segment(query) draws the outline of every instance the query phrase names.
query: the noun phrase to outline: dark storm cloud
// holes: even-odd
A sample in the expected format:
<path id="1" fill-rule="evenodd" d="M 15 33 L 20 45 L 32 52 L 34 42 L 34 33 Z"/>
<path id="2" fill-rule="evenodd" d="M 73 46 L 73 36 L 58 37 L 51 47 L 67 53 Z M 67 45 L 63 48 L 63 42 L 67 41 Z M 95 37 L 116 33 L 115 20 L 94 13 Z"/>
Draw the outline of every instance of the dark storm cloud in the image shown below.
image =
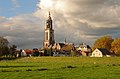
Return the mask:
<path id="1" fill-rule="evenodd" d="M 44 25 L 41 20 L 42 19 L 37 18 L 34 16 L 30 14 L 29 15 L 27 14 L 28 15 L 24 15 L 8 18 L 4 18 L 6 17 L 2 18 L 1 16 L 0 25 L 1 29 L 0 30 L 0 34 L 5 37 L 9 40 L 10 44 L 15 44 L 20 48 L 29 48 L 35 47 L 39 47 L 43 46 L 39 44 L 41 44 L 41 40 L 43 40 L 43 27 L 44 29 L 43 25 Z"/>

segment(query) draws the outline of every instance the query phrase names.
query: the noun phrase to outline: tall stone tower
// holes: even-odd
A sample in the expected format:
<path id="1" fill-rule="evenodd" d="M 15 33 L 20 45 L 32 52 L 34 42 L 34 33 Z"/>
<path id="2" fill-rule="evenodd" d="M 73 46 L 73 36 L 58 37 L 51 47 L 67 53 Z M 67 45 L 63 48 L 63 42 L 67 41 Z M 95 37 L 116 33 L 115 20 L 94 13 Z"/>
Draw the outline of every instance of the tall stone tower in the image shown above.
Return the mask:
<path id="1" fill-rule="evenodd" d="M 46 19 L 46 23 L 44 33 L 44 48 L 49 48 L 47 47 L 53 46 L 54 42 L 55 44 L 54 37 L 54 31 L 52 27 L 52 21 L 50 12 L 49 11 L 49 16 L 47 20 Z"/>

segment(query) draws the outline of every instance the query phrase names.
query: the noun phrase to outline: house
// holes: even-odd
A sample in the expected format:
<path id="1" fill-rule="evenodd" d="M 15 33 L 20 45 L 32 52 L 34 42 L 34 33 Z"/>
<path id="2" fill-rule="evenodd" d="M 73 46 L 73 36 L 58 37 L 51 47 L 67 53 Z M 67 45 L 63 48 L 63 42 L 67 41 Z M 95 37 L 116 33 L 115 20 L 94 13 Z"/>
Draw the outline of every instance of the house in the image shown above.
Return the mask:
<path id="1" fill-rule="evenodd" d="M 22 58 L 23 57 L 27 56 L 26 52 L 24 51 L 26 50 L 22 50 L 21 53 Z"/>
<path id="2" fill-rule="evenodd" d="M 78 52 L 82 54 L 80 55 L 86 56 L 90 55 L 88 54 L 92 52 L 92 50 L 90 46 L 84 43 L 82 43 L 82 45 L 81 43 L 77 49 Z"/>
<path id="3" fill-rule="evenodd" d="M 92 53 L 91 57 L 101 57 L 106 56 L 107 57 L 111 57 L 111 52 L 106 49 L 102 48 L 96 48 Z"/>
<path id="4" fill-rule="evenodd" d="M 32 54 L 32 50 L 28 49 L 24 49 L 26 50 L 22 50 L 21 55 L 21 56 L 25 57 L 23 56 L 31 56 Z"/>
<path id="5" fill-rule="evenodd" d="M 59 50 L 66 44 L 64 43 L 55 43 L 53 47 L 51 48 L 58 50 Z"/>
<path id="6" fill-rule="evenodd" d="M 69 54 L 73 48 L 74 47 L 72 43 L 55 43 L 53 47 L 52 46 L 53 51 L 54 49 L 53 56 L 65 56 L 69 55 Z"/>
<path id="7" fill-rule="evenodd" d="M 44 49 L 42 48 L 40 49 L 39 50 L 40 56 L 44 56 Z"/>

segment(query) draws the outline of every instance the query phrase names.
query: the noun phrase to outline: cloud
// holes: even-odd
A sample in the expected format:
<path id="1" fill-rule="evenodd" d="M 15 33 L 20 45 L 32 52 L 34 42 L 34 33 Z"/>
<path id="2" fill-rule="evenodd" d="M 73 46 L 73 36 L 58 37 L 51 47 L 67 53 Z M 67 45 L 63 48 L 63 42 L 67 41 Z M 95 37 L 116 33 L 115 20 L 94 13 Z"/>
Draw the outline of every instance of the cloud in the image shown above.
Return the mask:
<path id="1" fill-rule="evenodd" d="M 63 0 L 50 0 L 52 4 L 52 5 L 48 7 L 47 8 L 45 3 L 42 2 L 45 0 L 41 0 L 41 1 L 38 5 L 41 9 L 35 13 L 38 17 L 40 12 L 45 13 L 50 10 L 52 13 L 54 18 L 55 24 L 54 23 L 56 34 L 61 34 L 61 37 L 70 37 L 74 40 L 75 39 L 80 42 L 86 40 L 85 42 L 87 42 L 91 40 L 93 40 L 92 42 L 99 36 L 108 35 L 112 35 L 114 37 L 115 34 L 119 35 L 120 33 L 120 14 L 119 15 L 120 9 L 120 1 L 118 0 Z M 47 16 L 45 15 L 44 15 L 42 16 Z M 57 35 L 56 36 L 57 38 Z M 63 36 L 64 35 L 66 36 Z"/>
<path id="2" fill-rule="evenodd" d="M 42 39 L 44 34 L 43 33 L 43 27 L 40 27 L 44 25 L 43 24 L 41 20 L 42 19 L 37 18 L 31 14 L 24 14 L 26 15 L 21 15 L 13 17 L 8 18 L 2 17 L 0 17 L 0 25 L 1 29 L 0 30 L 0 34 L 8 39 L 11 44 L 15 44 L 20 48 L 30 48 L 35 47 L 39 47 L 42 45 L 40 45 L 43 39 Z"/>
<path id="3" fill-rule="evenodd" d="M 48 17 L 48 12 L 51 11 L 51 13 L 53 21 L 53 25 L 55 32 L 55 41 L 58 42 L 63 42 L 65 39 L 66 38 L 68 42 L 73 42 L 76 44 L 83 42 L 90 44 L 92 44 L 95 40 L 101 36 L 106 35 L 110 35 L 114 37 L 120 37 L 120 17 L 120 1 L 118 0 L 42 0 L 36 5 L 40 8 L 36 10 L 38 11 L 33 12 L 33 14 L 28 14 L 20 15 L 8 18 L 4 17 L 0 17 L 0 25 L 1 29 L 0 30 L 0 35 L 1 33 L 3 37 L 4 36 L 9 39 L 9 41 L 13 44 L 18 44 L 16 45 L 20 48 L 25 48 L 42 47 L 44 38 L 44 30 L 45 22 Z M 50 2 L 50 6 L 48 3 L 44 2 L 46 1 Z M 48 4 L 47 6 L 45 5 Z"/>

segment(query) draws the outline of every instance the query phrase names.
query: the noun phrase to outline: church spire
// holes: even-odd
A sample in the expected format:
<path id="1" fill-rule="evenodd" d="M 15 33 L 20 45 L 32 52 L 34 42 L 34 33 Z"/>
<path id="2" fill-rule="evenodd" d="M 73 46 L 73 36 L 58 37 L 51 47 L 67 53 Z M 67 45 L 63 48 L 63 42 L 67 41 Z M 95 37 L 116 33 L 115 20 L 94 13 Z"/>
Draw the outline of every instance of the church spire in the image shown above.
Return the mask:
<path id="1" fill-rule="evenodd" d="M 51 14 L 49 10 L 49 20 L 51 20 Z"/>
<path id="2" fill-rule="evenodd" d="M 49 12 L 49 16 L 51 16 L 50 11 Z"/>
<path id="3" fill-rule="evenodd" d="M 46 28 L 48 28 L 52 29 L 52 21 L 50 11 L 49 12 L 49 16 L 46 22 Z"/>

